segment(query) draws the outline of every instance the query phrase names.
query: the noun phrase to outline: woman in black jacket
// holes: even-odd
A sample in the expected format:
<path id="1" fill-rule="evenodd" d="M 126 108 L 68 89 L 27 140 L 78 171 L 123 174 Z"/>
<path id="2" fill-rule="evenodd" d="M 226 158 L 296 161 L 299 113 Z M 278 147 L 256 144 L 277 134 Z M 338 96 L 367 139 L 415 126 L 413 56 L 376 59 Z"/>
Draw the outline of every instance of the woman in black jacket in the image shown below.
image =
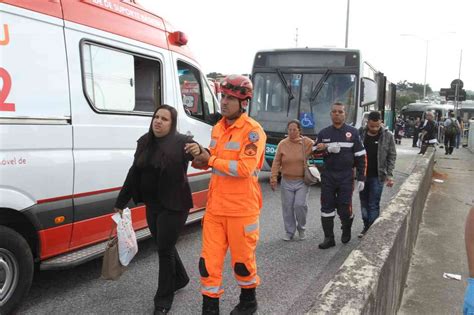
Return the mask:
<path id="1" fill-rule="evenodd" d="M 184 145 L 193 142 L 190 137 L 177 133 L 177 110 L 168 105 L 163 105 L 158 107 L 153 116 L 148 133 L 138 139 L 134 160 L 115 204 L 115 211 L 121 212 L 131 199 L 136 203 L 143 202 L 146 206 L 146 215 L 149 228 L 158 250 L 159 260 L 159 269 L 158 288 L 154 299 L 155 309 L 155 314 L 167 314 L 171 307 L 175 291 L 186 286 L 189 279 L 175 246 L 180 232 L 186 221 L 189 211 L 193 206 L 192 196 L 187 177 L 188 162 L 194 159 L 193 155 L 185 152 Z M 203 150 L 197 145 L 198 151 L 194 150 L 193 154 L 198 155 Z"/>

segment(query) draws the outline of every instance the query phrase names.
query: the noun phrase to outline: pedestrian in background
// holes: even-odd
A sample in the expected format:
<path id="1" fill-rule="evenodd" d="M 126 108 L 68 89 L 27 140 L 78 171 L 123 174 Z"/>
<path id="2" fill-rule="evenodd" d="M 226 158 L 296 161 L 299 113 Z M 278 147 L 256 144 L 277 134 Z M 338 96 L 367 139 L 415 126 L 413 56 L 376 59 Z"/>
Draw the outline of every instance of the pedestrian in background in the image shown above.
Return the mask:
<path id="1" fill-rule="evenodd" d="M 459 129 L 459 130 L 456 136 L 456 149 L 460 149 L 459 148 L 461 145 L 464 129 L 464 123 L 460 116 L 457 117 L 457 118 Z"/>
<path id="2" fill-rule="evenodd" d="M 421 122 L 419 117 L 416 117 L 415 124 L 414 122 L 413 138 L 412 147 L 418 147 L 419 134 L 420 132 Z"/>
<path id="3" fill-rule="evenodd" d="M 437 143 L 436 136 L 436 125 L 434 121 L 434 116 L 433 112 L 429 111 L 425 113 L 425 121 L 422 127 L 421 128 L 421 134 L 422 134 L 421 138 L 422 142 L 420 152 L 417 154 L 424 154 L 429 146 L 433 146 Z"/>
<path id="4" fill-rule="evenodd" d="M 291 120 L 287 125 L 288 136 L 279 143 L 272 166 L 270 183 L 272 190 L 276 190 L 278 174 L 281 172 L 281 192 L 282 210 L 285 233 L 282 240 L 290 241 L 294 238 L 297 229 L 300 241 L 305 239 L 306 219 L 308 210 L 307 201 L 309 190 L 309 186 L 305 184 L 303 180 L 304 174 L 304 166 L 308 157 L 312 151 L 313 141 L 309 138 L 301 135 L 301 123 L 297 120 Z"/>
<path id="5" fill-rule="evenodd" d="M 444 121 L 443 126 L 444 134 L 444 138 L 445 154 L 450 156 L 453 152 L 456 145 L 456 137 L 460 129 L 460 127 L 458 121 L 454 118 L 455 116 L 453 112 L 449 112 L 449 118 Z"/>
<path id="6" fill-rule="evenodd" d="M 393 172 L 397 155 L 394 137 L 388 129 L 382 127 L 381 114 L 376 111 L 372 111 L 368 117 L 368 122 L 361 135 L 361 141 L 363 142 L 367 158 L 367 167 L 366 178 L 364 188 L 359 194 L 361 207 L 361 211 L 364 227 L 359 237 L 363 237 L 373 223 L 378 217 L 380 212 L 380 202 L 384 184 L 388 187 L 392 187 L 394 183 L 393 176 Z"/>
<path id="7" fill-rule="evenodd" d="M 404 135 L 405 122 L 401 116 L 399 116 L 396 121 L 395 128 L 395 138 L 396 144 L 401 144 L 401 141 Z"/>
<path id="8" fill-rule="evenodd" d="M 262 196 L 258 178 L 258 174 L 263 164 L 266 140 L 266 136 L 261 125 L 247 115 L 246 110 L 253 93 L 252 83 L 246 76 L 230 75 L 223 80 L 221 86 L 221 111 L 223 118 L 213 127 L 208 155 L 193 161 L 193 166 L 203 169 L 212 168 L 212 172 L 205 215 L 203 221 L 203 241 L 199 267 L 201 278 L 201 292 L 203 296 L 202 314 L 219 314 L 219 299 L 224 291 L 222 287 L 222 270 L 226 254 L 230 247 L 231 265 L 237 282 L 241 289 L 239 302 L 232 311 L 232 315 L 256 313 L 257 309 L 256 288 L 260 282 L 257 272 L 256 257 L 255 253 L 259 237 L 259 217 L 262 204 Z"/>
<path id="9" fill-rule="evenodd" d="M 357 184 L 355 185 L 358 193 L 364 189 L 365 173 L 365 156 L 366 152 L 361 142 L 359 135 L 358 130 L 351 126 L 345 124 L 346 113 L 344 104 L 337 102 L 332 105 L 330 114 L 332 122 L 332 125 L 321 130 L 316 140 L 316 144 L 313 148 L 315 156 L 324 158 L 324 167 L 321 174 L 321 220 L 325 238 L 323 242 L 319 244 L 319 248 L 326 249 L 335 246 L 334 233 L 334 218 L 337 212 L 341 220 L 341 227 L 342 231 L 341 242 L 346 243 L 350 241 L 351 237 L 351 228 L 353 220 L 352 203 L 352 194 L 354 187 L 354 165 L 356 169 Z"/>
<path id="10" fill-rule="evenodd" d="M 121 212 L 131 199 L 136 203 L 144 203 L 146 207 L 146 219 L 152 236 L 157 248 L 159 259 L 158 288 L 154 298 L 155 310 L 154 314 L 167 314 L 172 306 L 175 291 L 186 286 L 189 282 L 189 278 L 175 246 L 180 233 L 186 221 L 189 211 L 193 206 L 191 191 L 187 177 L 188 162 L 194 159 L 193 155 L 185 152 L 185 144 L 193 141 L 188 137 L 177 132 L 177 110 L 169 105 L 161 105 L 154 112 L 148 132 L 138 139 L 134 160 L 115 204 L 115 212 Z M 194 152 L 195 157 L 200 152 Z"/>

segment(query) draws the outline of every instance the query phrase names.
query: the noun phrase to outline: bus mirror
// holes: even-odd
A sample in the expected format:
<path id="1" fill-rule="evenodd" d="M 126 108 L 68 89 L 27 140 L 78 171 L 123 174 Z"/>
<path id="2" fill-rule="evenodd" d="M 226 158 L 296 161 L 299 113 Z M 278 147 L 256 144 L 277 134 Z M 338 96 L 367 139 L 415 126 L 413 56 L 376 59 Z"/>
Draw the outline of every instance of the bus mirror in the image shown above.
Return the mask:
<path id="1" fill-rule="evenodd" d="M 366 106 L 370 105 L 375 104 L 377 97 L 377 83 L 373 80 L 369 78 L 362 78 L 361 81 L 361 99 L 360 106 Z"/>

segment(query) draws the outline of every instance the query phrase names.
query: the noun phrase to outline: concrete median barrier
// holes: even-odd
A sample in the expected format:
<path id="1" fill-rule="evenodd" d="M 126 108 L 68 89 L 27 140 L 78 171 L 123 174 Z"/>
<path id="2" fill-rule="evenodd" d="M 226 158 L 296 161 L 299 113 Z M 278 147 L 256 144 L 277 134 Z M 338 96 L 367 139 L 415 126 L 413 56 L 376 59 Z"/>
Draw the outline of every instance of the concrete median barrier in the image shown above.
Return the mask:
<path id="1" fill-rule="evenodd" d="M 434 150 L 430 147 L 425 155 L 417 158 L 413 170 L 401 187 L 398 193 L 386 208 L 382 210 L 379 218 L 364 237 L 360 244 L 355 248 L 338 271 L 333 279 L 329 281 L 312 305 L 309 314 L 395 314 L 399 308 L 409 268 L 410 260 L 416 240 L 424 206 L 431 184 L 434 159 Z"/>

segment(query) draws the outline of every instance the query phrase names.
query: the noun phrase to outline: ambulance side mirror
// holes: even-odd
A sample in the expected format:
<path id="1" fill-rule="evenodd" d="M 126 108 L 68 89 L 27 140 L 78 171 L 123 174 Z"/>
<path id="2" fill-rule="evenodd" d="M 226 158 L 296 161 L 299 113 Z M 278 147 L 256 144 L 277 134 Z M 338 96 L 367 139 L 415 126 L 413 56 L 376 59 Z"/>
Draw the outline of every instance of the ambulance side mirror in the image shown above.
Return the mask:
<path id="1" fill-rule="evenodd" d="M 222 116 L 219 112 L 215 112 L 215 113 L 209 115 L 207 120 L 210 124 L 214 126 L 222 117 Z"/>

